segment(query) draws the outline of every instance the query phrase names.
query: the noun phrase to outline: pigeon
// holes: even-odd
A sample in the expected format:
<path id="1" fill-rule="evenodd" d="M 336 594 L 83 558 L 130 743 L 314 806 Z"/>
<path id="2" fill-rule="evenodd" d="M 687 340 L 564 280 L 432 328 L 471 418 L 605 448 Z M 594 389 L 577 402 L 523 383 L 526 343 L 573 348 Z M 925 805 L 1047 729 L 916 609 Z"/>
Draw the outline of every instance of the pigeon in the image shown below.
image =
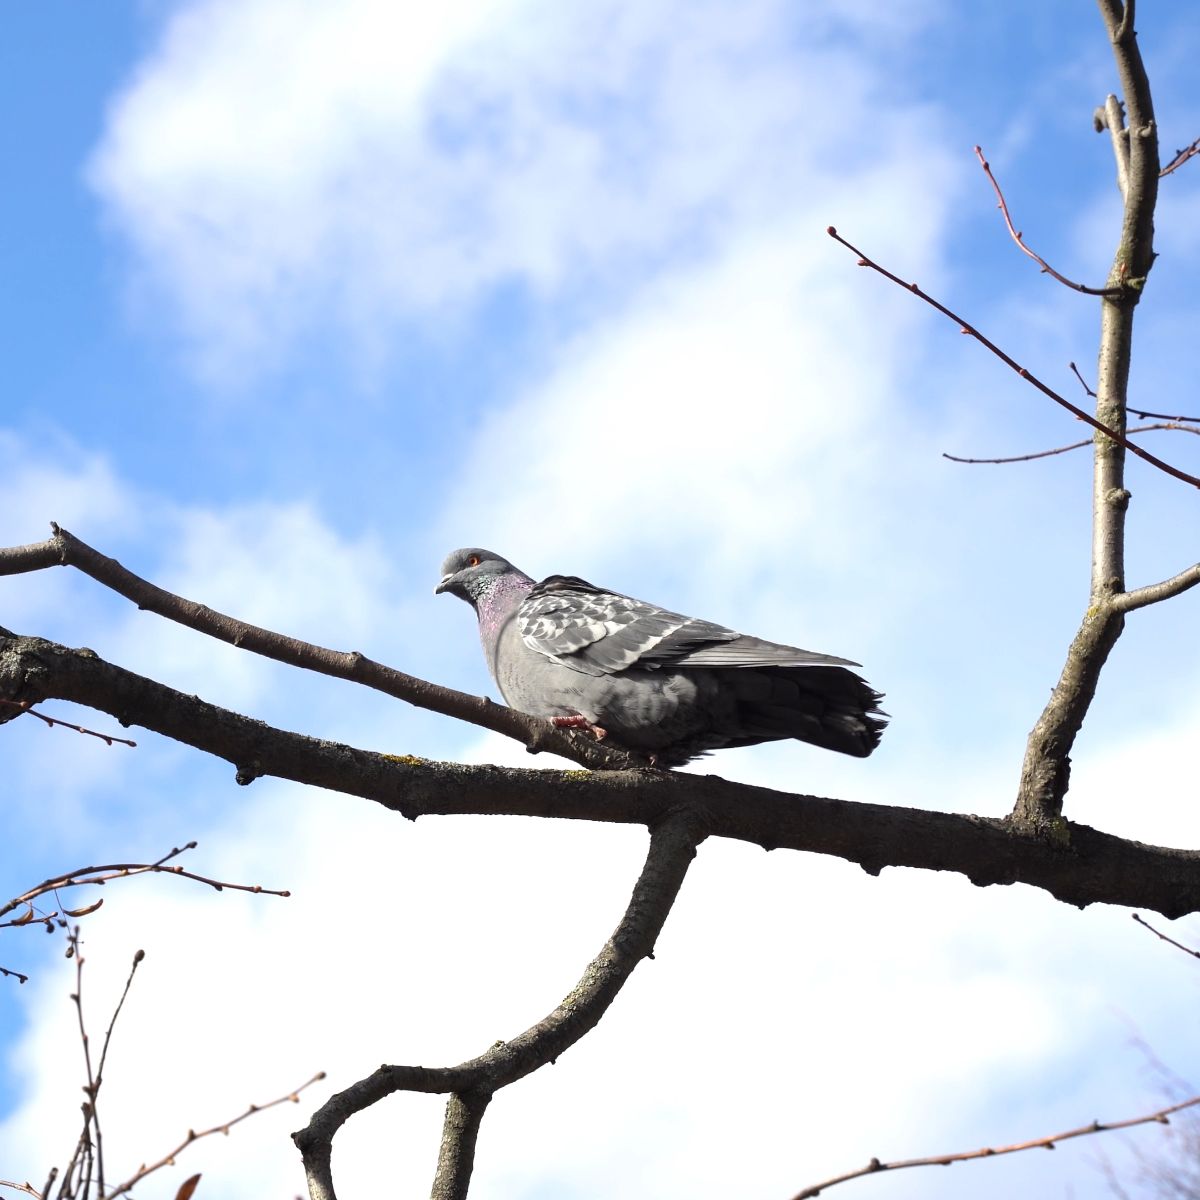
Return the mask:
<path id="1" fill-rule="evenodd" d="M 481 548 L 462 548 L 446 556 L 435 592 L 455 594 L 474 607 L 487 665 L 507 704 L 520 712 L 551 719 L 560 728 L 582 728 L 647 757 L 656 767 L 677 767 L 713 750 L 791 738 L 859 758 L 871 754 L 880 740 L 887 716 L 877 708 L 882 696 L 850 669 L 858 663 L 752 637 L 593 585 L 576 576 L 552 575 L 538 583 L 498 554 Z"/>

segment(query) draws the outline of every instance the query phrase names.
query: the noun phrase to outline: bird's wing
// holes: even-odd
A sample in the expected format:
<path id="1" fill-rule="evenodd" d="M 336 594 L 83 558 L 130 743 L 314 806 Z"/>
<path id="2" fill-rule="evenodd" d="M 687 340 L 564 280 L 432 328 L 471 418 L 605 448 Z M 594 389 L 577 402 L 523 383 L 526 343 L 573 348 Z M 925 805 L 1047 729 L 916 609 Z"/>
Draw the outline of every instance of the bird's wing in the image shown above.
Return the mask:
<path id="1" fill-rule="evenodd" d="M 518 628 L 526 645 L 556 662 L 588 675 L 607 675 L 635 666 L 648 669 L 670 666 L 691 667 L 742 667 L 829 665 L 857 665 L 844 660 L 747 637 L 715 623 L 691 618 L 621 594 L 608 592 L 574 576 L 551 576 L 534 587 L 518 610 Z"/>
<path id="2" fill-rule="evenodd" d="M 634 666 L 653 667 L 675 658 L 682 650 L 737 639 L 736 632 L 708 622 L 699 621 L 620 594 L 609 592 L 574 576 L 551 576 L 535 586 L 519 607 L 519 630 L 526 645 L 559 663 L 591 675 L 607 675 Z"/>

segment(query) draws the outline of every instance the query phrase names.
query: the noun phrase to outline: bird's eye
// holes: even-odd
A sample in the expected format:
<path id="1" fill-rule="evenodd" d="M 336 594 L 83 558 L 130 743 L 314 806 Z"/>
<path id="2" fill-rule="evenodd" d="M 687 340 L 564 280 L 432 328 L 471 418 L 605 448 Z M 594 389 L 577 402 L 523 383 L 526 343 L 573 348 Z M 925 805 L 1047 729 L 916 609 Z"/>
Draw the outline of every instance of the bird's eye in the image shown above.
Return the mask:
<path id="1" fill-rule="evenodd" d="M 473 554 L 468 556 L 467 563 L 468 561 L 468 566 L 473 567 L 480 565 L 482 559 L 477 555 Z"/>

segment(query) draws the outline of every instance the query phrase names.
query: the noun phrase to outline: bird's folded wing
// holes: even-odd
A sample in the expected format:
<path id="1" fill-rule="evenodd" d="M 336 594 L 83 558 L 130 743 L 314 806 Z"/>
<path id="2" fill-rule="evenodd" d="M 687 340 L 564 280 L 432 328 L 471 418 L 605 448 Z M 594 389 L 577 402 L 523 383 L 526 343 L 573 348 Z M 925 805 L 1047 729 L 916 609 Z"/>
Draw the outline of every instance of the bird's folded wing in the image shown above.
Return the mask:
<path id="1" fill-rule="evenodd" d="M 691 618 L 621 594 L 608 592 L 574 576 L 552 576 L 538 584 L 523 601 L 518 612 L 518 627 L 525 644 L 547 657 L 580 672 L 599 676 L 637 667 L 652 669 L 668 666 L 707 667 L 841 665 L 858 665 L 849 661 L 747 637 L 712 622 Z"/>

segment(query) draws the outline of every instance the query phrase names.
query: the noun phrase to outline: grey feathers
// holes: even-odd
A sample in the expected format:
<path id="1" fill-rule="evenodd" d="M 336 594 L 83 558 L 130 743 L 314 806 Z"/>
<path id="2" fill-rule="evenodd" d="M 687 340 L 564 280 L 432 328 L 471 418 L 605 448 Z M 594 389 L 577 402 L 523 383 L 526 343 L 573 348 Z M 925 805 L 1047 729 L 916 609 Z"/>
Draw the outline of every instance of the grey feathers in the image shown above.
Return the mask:
<path id="1" fill-rule="evenodd" d="M 851 755 L 867 756 L 878 743 L 885 722 L 878 708 L 879 694 L 846 667 L 858 665 L 843 659 L 769 642 L 594 586 L 577 577 L 556 575 L 537 583 L 495 553 L 477 548 L 457 550 L 447 557 L 437 591 L 451 591 L 476 608 L 485 657 L 507 703 L 523 712 L 551 718 L 579 718 L 663 766 L 677 766 L 709 750 L 793 738 Z"/>

